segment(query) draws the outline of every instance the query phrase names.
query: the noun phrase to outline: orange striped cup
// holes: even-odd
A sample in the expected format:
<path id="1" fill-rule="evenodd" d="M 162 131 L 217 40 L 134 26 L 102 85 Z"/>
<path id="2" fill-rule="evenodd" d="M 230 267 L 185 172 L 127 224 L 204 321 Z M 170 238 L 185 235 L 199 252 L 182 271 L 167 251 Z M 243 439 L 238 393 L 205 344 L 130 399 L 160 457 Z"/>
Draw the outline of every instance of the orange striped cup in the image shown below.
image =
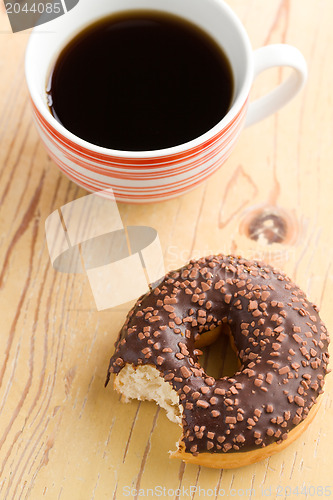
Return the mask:
<path id="1" fill-rule="evenodd" d="M 253 124 L 278 110 L 298 92 L 306 80 L 307 69 L 304 57 L 296 48 L 285 44 L 271 45 L 253 51 L 247 34 L 241 22 L 227 4 L 220 0 L 112 0 L 80 0 L 77 6 L 65 15 L 33 30 L 27 48 L 25 65 L 27 82 L 32 102 L 35 121 L 39 134 L 51 157 L 63 172 L 74 182 L 92 192 L 111 188 L 118 202 L 141 203 L 163 201 L 185 193 L 194 188 L 222 166 L 235 146 L 243 126 Z M 113 13 L 131 9 L 152 9 L 177 15 L 197 25 L 210 34 L 223 49 L 230 61 L 234 77 L 235 87 L 232 105 L 224 118 L 207 132 L 193 140 L 173 147 L 152 151 L 119 151 L 96 146 L 72 134 L 53 117 L 47 105 L 46 84 L 52 64 L 68 41 L 90 23 Z M 248 99 L 253 80 L 260 72 L 275 66 L 288 66 L 293 68 L 289 78 L 268 94 L 249 104 Z"/>

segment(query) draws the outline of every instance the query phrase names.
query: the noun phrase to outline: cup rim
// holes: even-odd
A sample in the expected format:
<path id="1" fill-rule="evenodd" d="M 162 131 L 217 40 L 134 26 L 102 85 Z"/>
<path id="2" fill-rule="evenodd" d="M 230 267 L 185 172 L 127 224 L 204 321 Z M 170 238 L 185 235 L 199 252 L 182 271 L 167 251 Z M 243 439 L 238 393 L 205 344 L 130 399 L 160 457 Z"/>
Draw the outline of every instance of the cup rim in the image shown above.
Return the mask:
<path id="1" fill-rule="evenodd" d="M 230 6 L 222 0 L 215 0 L 213 1 L 223 7 L 228 15 L 232 20 L 236 29 L 242 40 L 246 54 L 246 60 L 248 67 L 245 73 L 245 77 L 241 84 L 239 91 L 226 115 L 215 125 L 206 132 L 195 138 L 181 144 L 165 148 L 155 150 L 139 151 L 118 150 L 96 145 L 83 139 L 71 132 L 55 119 L 36 87 L 34 79 L 32 75 L 33 45 L 35 37 L 39 34 L 39 25 L 33 29 L 29 37 L 25 55 L 25 72 L 26 80 L 30 96 L 33 103 L 39 112 L 49 125 L 59 134 L 69 141 L 81 148 L 100 155 L 114 157 L 133 159 L 146 159 L 170 156 L 183 153 L 197 147 L 213 138 L 217 135 L 232 122 L 237 115 L 248 98 L 253 79 L 253 52 L 248 35 L 242 23 Z M 72 30 L 74 35 L 75 29 Z"/>

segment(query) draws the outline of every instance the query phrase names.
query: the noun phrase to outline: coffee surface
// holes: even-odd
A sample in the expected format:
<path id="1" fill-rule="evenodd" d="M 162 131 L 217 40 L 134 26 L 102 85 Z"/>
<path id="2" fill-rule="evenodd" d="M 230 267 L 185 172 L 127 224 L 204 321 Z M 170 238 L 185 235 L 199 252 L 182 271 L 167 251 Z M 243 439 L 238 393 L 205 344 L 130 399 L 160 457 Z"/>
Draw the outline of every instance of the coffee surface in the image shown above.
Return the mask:
<path id="1" fill-rule="evenodd" d="M 82 31 L 62 50 L 51 72 L 47 88 L 49 108 L 54 117 L 67 129 L 77 136 L 96 145 L 119 150 L 135 151 L 154 150 L 175 146 L 189 141 L 208 131 L 224 117 L 230 107 L 233 91 L 233 78 L 230 64 L 222 50 L 212 38 L 198 27 L 177 17 L 152 11 L 128 11 L 101 20 Z"/>

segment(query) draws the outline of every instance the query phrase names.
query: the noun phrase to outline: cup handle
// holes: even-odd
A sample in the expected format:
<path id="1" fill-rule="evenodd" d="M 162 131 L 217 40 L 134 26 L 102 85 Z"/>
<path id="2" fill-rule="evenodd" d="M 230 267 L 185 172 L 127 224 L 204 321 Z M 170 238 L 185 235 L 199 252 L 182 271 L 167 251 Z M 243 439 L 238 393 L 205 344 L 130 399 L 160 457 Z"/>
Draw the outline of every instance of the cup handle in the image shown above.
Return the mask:
<path id="1" fill-rule="evenodd" d="M 304 57 L 298 49 L 292 46 L 285 44 L 274 44 L 262 47 L 254 51 L 254 70 L 253 79 L 266 69 L 278 66 L 289 66 L 294 70 L 286 80 L 273 90 L 249 104 L 245 125 L 246 127 L 256 123 L 277 111 L 296 95 L 303 86 L 307 78 L 307 64 Z"/>

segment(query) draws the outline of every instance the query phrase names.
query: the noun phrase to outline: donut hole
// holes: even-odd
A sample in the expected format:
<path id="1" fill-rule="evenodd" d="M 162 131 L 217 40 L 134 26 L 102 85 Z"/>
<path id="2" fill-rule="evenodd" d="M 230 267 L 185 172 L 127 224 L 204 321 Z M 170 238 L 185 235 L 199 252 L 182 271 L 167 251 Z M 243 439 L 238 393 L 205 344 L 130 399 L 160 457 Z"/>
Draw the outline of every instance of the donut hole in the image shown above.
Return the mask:
<path id="1" fill-rule="evenodd" d="M 240 363 L 234 347 L 229 327 L 225 325 L 205 333 L 200 338 L 195 344 L 195 347 L 200 349 L 203 353 L 199 358 L 199 362 L 207 375 L 211 376 L 217 379 L 225 376 L 230 377 L 239 369 Z"/>

